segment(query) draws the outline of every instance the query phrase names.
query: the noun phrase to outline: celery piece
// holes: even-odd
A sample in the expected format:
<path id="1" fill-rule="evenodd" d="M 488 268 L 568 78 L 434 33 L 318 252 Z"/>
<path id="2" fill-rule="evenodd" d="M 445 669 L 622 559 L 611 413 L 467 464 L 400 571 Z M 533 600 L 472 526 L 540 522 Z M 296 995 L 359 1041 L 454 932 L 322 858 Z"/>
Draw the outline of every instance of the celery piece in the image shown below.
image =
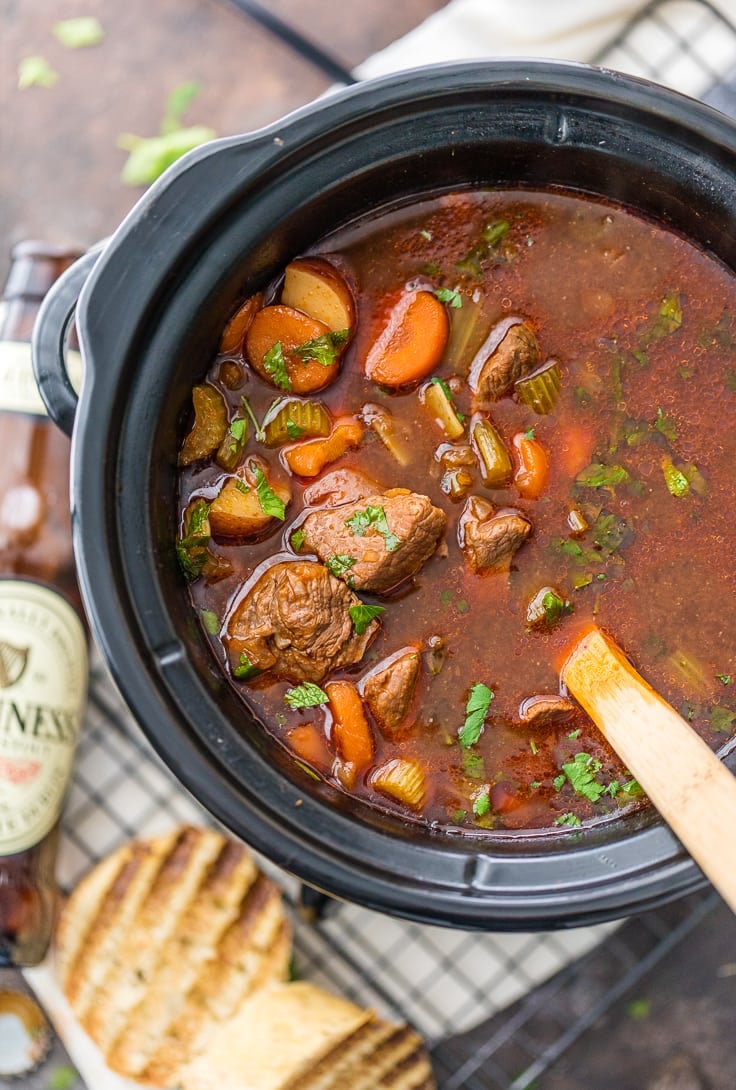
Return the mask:
<path id="1" fill-rule="evenodd" d="M 521 402 L 531 408 L 539 415 L 543 415 L 553 412 L 558 399 L 561 388 L 561 379 L 559 365 L 555 362 L 551 362 L 515 383 L 515 389 Z"/>

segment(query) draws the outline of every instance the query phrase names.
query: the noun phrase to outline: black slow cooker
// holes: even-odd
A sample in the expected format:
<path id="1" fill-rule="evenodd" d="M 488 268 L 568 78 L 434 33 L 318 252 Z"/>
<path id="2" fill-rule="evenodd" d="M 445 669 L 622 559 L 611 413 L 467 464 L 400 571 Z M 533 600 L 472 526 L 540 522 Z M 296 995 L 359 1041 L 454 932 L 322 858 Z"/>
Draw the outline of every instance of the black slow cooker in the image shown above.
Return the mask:
<path id="1" fill-rule="evenodd" d="M 581 830 L 489 833 L 482 837 L 444 834 L 379 813 L 306 778 L 285 757 L 224 682 L 191 612 L 174 554 L 176 453 L 185 427 L 192 385 L 205 373 L 235 303 L 270 280 L 280 268 L 326 233 L 384 204 L 458 187 L 556 186 L 612 198 L 666 224 L 736 268 L 736 125 L 699 103 L 646 82 L 582 65 L 508 61 L 429 67 L 365 83 L 318 102 L 259 132 L 214 142 L 186 156 L 149 189 L 105 247 L 73 268 L 49 296 L 37 323 L 33 349 L 37 378 L 50 413 L 72 436 L 72 487 L 74 542 L 81 585 L 92 628 L 123 695 L 163 760 L 191 793 L 233 832 L 319 890 L 401 916 L 446 925 L 484 929 L 556 928 L 604 920 L 647 908 L 698 888 L 706 880 L 652 810 Z M 62 364 L 64 335 L 82 282 L 75 318 L 87 376 L 78 405 Z"/>

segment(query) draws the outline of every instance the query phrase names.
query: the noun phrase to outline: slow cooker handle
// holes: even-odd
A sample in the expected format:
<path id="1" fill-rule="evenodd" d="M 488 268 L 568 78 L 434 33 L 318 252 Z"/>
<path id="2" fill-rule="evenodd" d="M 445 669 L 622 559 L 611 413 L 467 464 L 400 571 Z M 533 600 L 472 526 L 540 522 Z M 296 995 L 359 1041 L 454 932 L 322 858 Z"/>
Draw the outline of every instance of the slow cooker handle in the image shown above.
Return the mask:
<path id="1" fill-rule="evenodd" d="M 101 246 L 97 246 L 82 256 L 56 281 L 43 301 L 35 322 L 32 334 L 32 362 L 35 379 L 43 401 L 51 418 L 67 435 L 71 436 L 78 402 L 78 396 L 69 378 L 65 357 L 65 343 L 68 330 L 73 319 L 80 293 L 101 251 Z"/>

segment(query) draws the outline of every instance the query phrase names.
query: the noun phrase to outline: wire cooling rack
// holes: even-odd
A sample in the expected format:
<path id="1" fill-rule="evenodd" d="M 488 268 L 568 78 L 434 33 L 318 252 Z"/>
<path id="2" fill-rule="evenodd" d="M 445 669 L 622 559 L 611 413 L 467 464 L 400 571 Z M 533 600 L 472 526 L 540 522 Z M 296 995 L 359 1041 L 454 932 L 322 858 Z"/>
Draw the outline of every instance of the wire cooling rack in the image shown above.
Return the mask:
<path id="1" fill-rule="evenodd" d="M 392 1018 L 413 1022 L 429 1041 L 441 1090 L 527 1090 L 618 998 L 629 990 L 713 911 L 719 900 L 707 891 L 623 923 L 565 932 L 490 936 L 427 927 L 392 919 L 351 905 L 337 905 L 323 917 L 308 923 L 299 909 L 299 883 L 264 863 L 281 885 L 294 921 L 296 973 Z M 155 835 L 176 823 L 211 821 L 162 766 L 125 708 L 99 662 L 92 670 L 89 709 L 64 817 L 59 869 L 62 886 L 71 887 L 96 861 L 130 837 Z M 736 114 L 736 29 L 706 0 L 659 0 L 646 6 L 594 61 L 661 82 Z M 335 61 L 252 0 L 233 0 L 247 17 L 255 19 L 334 80 L 352 81 Z"/>

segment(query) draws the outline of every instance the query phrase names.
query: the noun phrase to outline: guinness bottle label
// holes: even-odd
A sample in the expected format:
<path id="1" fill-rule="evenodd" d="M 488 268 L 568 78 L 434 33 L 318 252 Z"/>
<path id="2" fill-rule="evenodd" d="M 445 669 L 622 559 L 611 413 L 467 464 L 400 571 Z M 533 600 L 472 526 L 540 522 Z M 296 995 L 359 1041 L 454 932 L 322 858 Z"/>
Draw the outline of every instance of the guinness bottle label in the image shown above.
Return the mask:
<path id="1" fill-rule="evenodd" d="M 73 608 L 56 592 L 39 584 L 13 579 L 0 579 L 0 856 L 22 852 L 42 840 L 56 822 L 70 776 L 84 706 L 87 684 L 87 646 L 83 625 Z"/>
<path id="2" fill-rule="evenodd" d="M 35 382 L 31 360 L 31 348 L 29 343 L 17 341 L 0 341 L 0 411 L 9 411 L 26 413 L 36 415 L 46 415 L 46 410 Z M 66 366 L 73 386 L 78 393 L 81 389 L 83 368 L 81 354 L 76 351 L 71 350 L 66 352 Z"/>

